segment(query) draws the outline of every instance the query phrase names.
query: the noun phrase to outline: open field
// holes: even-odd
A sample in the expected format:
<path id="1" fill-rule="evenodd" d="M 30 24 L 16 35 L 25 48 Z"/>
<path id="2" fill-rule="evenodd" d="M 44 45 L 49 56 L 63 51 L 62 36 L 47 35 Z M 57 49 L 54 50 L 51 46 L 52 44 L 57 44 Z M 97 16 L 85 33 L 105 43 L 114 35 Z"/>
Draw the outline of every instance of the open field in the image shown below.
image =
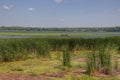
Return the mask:
<path id="1" fill-rule="evenodd" d="M 0 32 L 0 38 L 8 38 L 6 37 L 11 38 L 29 38 L 33 37 L 40 38 L 47 38 L 50 37 L 48 38 L 54 37 L 52 38 L 58 37 L 56 38 L 63 37 L 78 38 L 97 38 L 101 37 L 99 38 L 107 37 L 116 36 L 120 36 L 120 33 L 118 32 Z"/>

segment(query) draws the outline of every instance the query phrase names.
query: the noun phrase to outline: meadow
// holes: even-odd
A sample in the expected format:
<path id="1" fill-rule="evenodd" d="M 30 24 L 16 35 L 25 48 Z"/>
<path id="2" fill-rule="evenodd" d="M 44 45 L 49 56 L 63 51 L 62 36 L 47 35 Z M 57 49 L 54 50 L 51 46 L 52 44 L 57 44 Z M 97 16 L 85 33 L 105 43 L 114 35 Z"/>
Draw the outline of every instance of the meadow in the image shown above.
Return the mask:
<path id="1" fill-rule="evenodd" d="M 33 76 L 37 76 L 45 78 L 49 78 L 51 80 L 119 80 L 120 76 L 120 37 L 116 37 L 96 38 L 71 38 L 68 37 L 64 38 L 10 38 L 0 39 L 0 74 L 16 74 Z"/>
<path id="2" fill-rule="evenodd" d="M 115 36 L 120 36 L 120 33 L 118 32 L 55 32 L 51 31 L 53 32 L 0 32 L 0 38 L 49 38 L 47 37 L 52 38 L 57 38 L 55 37 L 59 38 L 63 37 L 74 38 L 101 38 Z"/>

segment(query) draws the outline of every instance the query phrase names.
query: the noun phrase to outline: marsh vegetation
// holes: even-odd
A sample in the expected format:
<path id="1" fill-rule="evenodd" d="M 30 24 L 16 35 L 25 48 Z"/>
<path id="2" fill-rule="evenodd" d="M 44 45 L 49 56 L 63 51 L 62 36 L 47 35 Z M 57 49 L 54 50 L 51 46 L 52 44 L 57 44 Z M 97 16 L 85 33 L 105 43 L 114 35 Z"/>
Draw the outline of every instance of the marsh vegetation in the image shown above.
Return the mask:
<path id="1" fill-rule="evenodd" d="M 75 38 L 35 38 L 7 39 L 0 39 L 0 73 L 8 73 L 21 74 L 25 74 L 33 76 L 38 76 L 47 77 L 53 80 L 88 80 L 86 79 L 95 80 L 109 80 L 107 79 L 114 80 L 119 80 L 120 74 L 120 48 L 120 37 L 109 37 L 107 38 L 93 38 L 91 39 Z"/>

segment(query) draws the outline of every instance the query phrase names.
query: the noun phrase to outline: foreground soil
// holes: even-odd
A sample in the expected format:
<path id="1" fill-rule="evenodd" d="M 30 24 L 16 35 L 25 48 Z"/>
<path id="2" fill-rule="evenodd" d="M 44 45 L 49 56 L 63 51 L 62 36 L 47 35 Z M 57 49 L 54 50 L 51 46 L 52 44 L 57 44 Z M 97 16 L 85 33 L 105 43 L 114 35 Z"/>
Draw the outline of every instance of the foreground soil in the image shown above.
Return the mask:
<path id="1" fill-rule="evenodd" d="M 51 80 L 47 78 L 45 78 L 34 76 L 24 75 L 16 74 L 0 74 L 0 80 Z"/>

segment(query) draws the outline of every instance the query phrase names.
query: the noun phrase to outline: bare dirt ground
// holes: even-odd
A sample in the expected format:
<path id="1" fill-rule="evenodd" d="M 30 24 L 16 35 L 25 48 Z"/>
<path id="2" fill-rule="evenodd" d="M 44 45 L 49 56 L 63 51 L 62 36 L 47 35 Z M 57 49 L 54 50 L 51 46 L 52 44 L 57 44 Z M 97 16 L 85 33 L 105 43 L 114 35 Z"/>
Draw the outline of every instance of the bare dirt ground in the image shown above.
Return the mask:
<path id="1" fill-rule="evenodd" d="M 64 78 L 66 74 L 63 72 L 46 72 L 48 73 L 44 73 L 41 75 L 53 77 Z"/>
<path id="2" fill-rule="evenodd" d="M 0 74 L 0 80 L 50 80 L 52 79 L 45 78 L 34 76 L 25 75 L 15 74 Z"/>

